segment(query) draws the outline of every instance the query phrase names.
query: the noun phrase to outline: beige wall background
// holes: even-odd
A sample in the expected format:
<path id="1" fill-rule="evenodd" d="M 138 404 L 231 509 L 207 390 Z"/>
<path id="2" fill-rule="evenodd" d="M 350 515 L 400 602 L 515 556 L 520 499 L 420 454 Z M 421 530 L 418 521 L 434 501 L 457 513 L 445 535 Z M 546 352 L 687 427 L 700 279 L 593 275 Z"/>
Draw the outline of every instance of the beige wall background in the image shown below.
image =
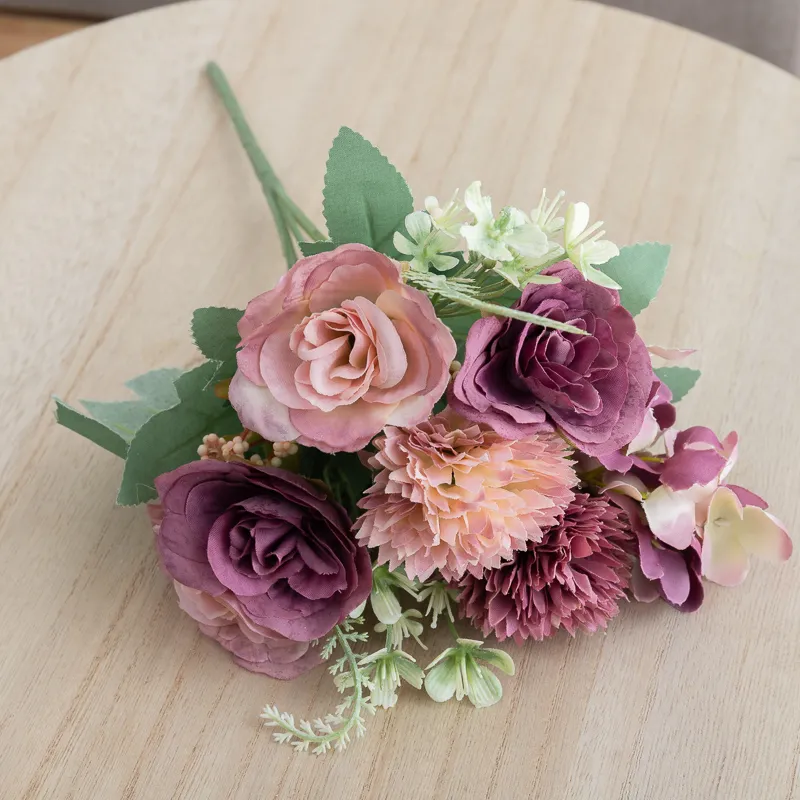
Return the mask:
<path id="1" fill-rule="evenodd" d="M 800 0 L 599 0 L 607 4 L 635 11 L 678 24 L 729 43 L 800 75 Z M 147 8 L 167 4 L 173 0 L 0 0 L 0 8 L 26 10 L 104 18 L 130 13 Z"/>
<path id="2" fill-rule="evenodd" d="M 774 63 L 796 74 L 800 74 L 800 0 L 603 0 L 607 4 L 636 11 L 692 29 L 734 45 Z"/>

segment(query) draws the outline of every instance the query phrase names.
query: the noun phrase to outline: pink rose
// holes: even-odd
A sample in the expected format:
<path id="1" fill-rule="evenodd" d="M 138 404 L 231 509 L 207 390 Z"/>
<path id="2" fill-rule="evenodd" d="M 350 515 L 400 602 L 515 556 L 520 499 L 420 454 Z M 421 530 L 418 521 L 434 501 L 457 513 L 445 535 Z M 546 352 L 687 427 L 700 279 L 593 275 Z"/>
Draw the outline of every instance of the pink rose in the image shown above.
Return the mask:
<path id="1" fill-rule="evenodd" d="M 361 450 L 386 425 L 411 426 L 427 418 L 448 384 L 450 366 L 457 349 L 449 330 L 438 318 L 426 294 L 403 283 L 399 264 L 361 244 L 345 244 L 332 251 L 299 260 L 274 289 L 251 300 L 238 327 L 244 343 L 238 354 L 238 370 L 230 386 L 230 399 L 244 425 L 271 441 L 291 440 L 329 452 Z"/>
<path id="2" fill-rule="evenodd" d="M 174 584 L 180 608 L 197 622 L 202 633 L 215 640 L 233 655 L 235 663 L 251 671 L 282 679 L 292 679 L 306 672 L 321 662 L 318 653 L 309 642 L 292 641 L 276 632 L 254 622 L 231 592 L 226 592 L 215 597 L 175 581 Z"/>

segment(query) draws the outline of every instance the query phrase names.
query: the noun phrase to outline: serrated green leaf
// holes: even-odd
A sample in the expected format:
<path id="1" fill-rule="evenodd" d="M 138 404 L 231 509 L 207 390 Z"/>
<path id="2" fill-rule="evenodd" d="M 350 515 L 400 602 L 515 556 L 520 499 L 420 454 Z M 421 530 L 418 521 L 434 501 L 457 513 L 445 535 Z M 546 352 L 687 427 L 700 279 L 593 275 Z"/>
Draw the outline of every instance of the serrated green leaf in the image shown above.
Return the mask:
<path id="1" fill-rule="evenodd" d="M 120 436 L 128 443 L 132 440 L 135 434 L 149 418 L 162 409 L 151 409 L 140 401 L 102 402 L 86 400 L 81 400 L 82 404 L 93 418 Z"/>
<path id="2" fill-rule="evenodd" d="M 136 433 L 148 419 L 157 413 L 173 406 L 178 402 L 178 395 L 174 385 L 175 380 L 180 376 L 181 371 L 176 369 L 160 369 L 146 373 L 127 382 L 126 386 L 139 395 L 139 399 L 109 402 L 81 400 L 82 404 L 94 419 L 121 437 L 126 443 L 130 443 Z"/>
<path id="3" fill-rule="evenodd" d="M 209 360 L 221 362 L 235 360 L 236 350 L 241 339 L 237 326 L 244 312 L 238 309 L 232 308 L 208 307 L 195 310 L 192 319 L 192 335 L 196 345 L 203 355 Z"/>
<path id="4" fill-rule="evenodd" d="M 219 363 L 210 361 L 181 375 L 175 384 L 179 399 L 178 404 L 153 416 L 138 431 L 130 444 L 117 502 L 122 505 L 135 505 L 155 498 L 154 480 L 159 475 L 172 470 L 196 458 L 197 449 L 205 434 L 212 432 L 222 435 L 236 434 L 241 430 L 241 425 L 235 412 L 228 402 L 216 397 L 208 387 L 213 381 L 219 368 Z"/>
<path id="5" fill-rule="evenodd" d="M 323 209 L 330 237 L 336 246 L 346 243 L 362 243 L 391 257 L 398 258 L 399 254 L 393 244 L 393 233 L 403 226 L 405 217 L 413 211 L 413 199 L 406 181 L 380 151 L 359 134 L 343 126 L 333 143 L 328 159 L 325 180 Z"/>
<path id="6" fill-rule="evenodd" d="M 77 433 L 95 444 L 124 459 L 127 453 L 128 447 L 127 442 L 118 434 L 100 422 L 85 415 L 68 405 L 59 399 L 55 397 L 56 410 L 55 414 L 57 423 Z"/>
<path id="7" fill-rule="evenodd" d="M 104 402 L 85 400 L 80 401 L 91 416 L 87 416 L 57 399 L 56 421 L 119 456 L 125 459 L 129 444 L 138 429 L 155 414 L 178 403 L 178 396 L 173 383 L 182 371 L 174 369 L 159 369 L 137 377 L 127 382 L 126 386 L 139 395 L 139 399 L 114 402 Z"/>
<path id="8" fill-rule="evenodd" d="M 178 396 L 174 384 L 183 371 L 176 368 L 160 368 L 131 379 L 124 384 L 133 391 L 142 401 L 155 410 L 164 410 L 178 403 Z"/>
<path id="9" fill-rule="evenodd" d="M 299 242 L 299 247 L 303 256 L 306 257 L 333 250 L 336 246 L 332 241 L 321 241 L 317 242 Z"/>
<path id="10" fill-rule="evenodd" d="M 622 248 L 619 255 L 602 265 L 598 265 L 598 269 L 618 283 L 620 287 L 620 302 L 632 315 L 636 316 L 649 305 L 660 289 L 667 267 L 671 246 L 658 243 L 642 243 Z"/>
<path id="11" fill-rule="evenodd" d="M 672 391 L 673 397 L 673 402 L 678 402 L 685 397 L 694 386 L 702 373 L 698 370 L 686 367 L 674 366 L 672 367 L 665 367 L 654 370 L 657 377 Z"/>

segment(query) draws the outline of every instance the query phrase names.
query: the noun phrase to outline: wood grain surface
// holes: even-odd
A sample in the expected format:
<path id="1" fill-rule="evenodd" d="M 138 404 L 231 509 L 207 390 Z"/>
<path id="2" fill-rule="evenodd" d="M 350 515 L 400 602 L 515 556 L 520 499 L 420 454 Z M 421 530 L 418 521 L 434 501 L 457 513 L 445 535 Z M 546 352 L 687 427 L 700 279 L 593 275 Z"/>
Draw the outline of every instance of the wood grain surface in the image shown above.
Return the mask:
<path id="1" fill-rule="evenodd" d="M 274 164 L 297 201 L 319 219 L 326 152 L 340 124 L 351 125 L 379 145 L 406 175 L 420 200 L 480 178 L 496 200 L 531 207 L 543 185 L 588 200 L 616 242 L 656 239 L 675 245 L 662 295 L 640 319 L 649 343 L 697 347 L 703 380 L 681 407 L 681 422 L 738 430 L 743 440 L 736 481 L 767 496 L 790 529 L 800 530 L 796 442 L 800 439 L 797 234 L 800 203 L 800 86 L 795 78 L 742 53 L 688 32 L 614 9 L 563 0 L 409 0 L 395 3 L 201 0 L 106 23 L 7 59 L 0 64 L 0 407 L 4 429 L 0 460 L 0 794 L 9 800 L 48 798 L 304 798 L 425 800 L 447 798 L 725 798 L 790 800 L 800 795 L 800 558 L 782 567 L 758 563 L 741 589 L 710 587 L 701 612 L 684 616 L 664 605 L 625 607 L 606 635 L 555 638 L 542 644 L 511 648 L 519 670 L 500 705 L 483 711 L 405 691 L 399 709 L 372 718 L 368 736 L 339 757 L 315 759 L 273 744 L 257 715 L 267 700 L 302 715 L 324 713 L 336 698 L 324 670 L 287 685 L 240 670 L 181 613 L 157 562 L 144 510 L 112 507 L 122 463 L 53 423 L 51 392 L 70 398 L 121 398 L 124 379 L 157 366 L 196 364 L 187 324 L 195 306 L 240 305 L 275 281 L 284 267 L 268 208 L 201 69 L 213 57 L 227 69 Z"/>

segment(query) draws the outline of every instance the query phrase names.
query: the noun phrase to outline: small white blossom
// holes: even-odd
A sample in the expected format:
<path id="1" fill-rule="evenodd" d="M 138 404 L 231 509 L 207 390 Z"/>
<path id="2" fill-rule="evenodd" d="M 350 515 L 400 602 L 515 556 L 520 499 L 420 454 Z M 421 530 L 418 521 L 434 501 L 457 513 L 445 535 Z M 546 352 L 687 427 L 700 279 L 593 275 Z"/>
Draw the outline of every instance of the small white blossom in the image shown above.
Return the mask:
<path id="1" fill-rule="evenodd" d="M 620 289 L 619 285 L 604 273 L 594 267 L 601 265 L 620 254 L 616 244 L 601 238 L 606 234 L 602 227 L 603 223 L 599 222 L 589 225 L 590 211 L 587 204 L 580 202 L 575 204 L 570 204 L 567 209 L 564 226 L 564 240 L 567 257 L 574 264 L 587 280 L 611 289 Z"/>
<path id="2" fill-rule="evenodd" d="M 466 696 L 477 708 L 490 706 L 498 702 L 502 697 L 502 686 L 498 678 L 488 669 L 487 664 L 495 667 L 509 675 L 513 675 L 515 671 L 513 661 L 509 655 L 502 650 L 483 647 L 483 642 L 476 640 L 458 639 L 455 647 L 449 648 L 442 653 L 428 666 L 424 684 L 427 693 L 435 702 L 446 702 L 454 696 L 458 702 Z"/>
<path id="3" fill-rule="evenodd" d="M 408 215 L 405 220 L 405 226 L 409 236 L 406 236 L 399 231 L 395 232 L 393 239 L 394 246 L 401 253 L 412 257 L 410 264 L 412 270 L 425 272 L 431 267 L 439 271 L 448 271 L 458 265 L 458 259 L 451 255 L 447 255 L 442 252 L 453 247 L 452 239 L 447 234 L 433 226 L 432 218 L 427 212 L 417 211 Z"/>
<path id="4" fill-rule="evenodd" d="M 379 622 L 385 625 L 393 625 L 402 617 L 402 608 L 400 602 L 395 594 L 395 589 L 401 589 L 414 599 L 418 600 L 415 584 L 400 570 L 392 572 L 386 565 L 373 567 L 373 583 L 370 598 L 370 603 L 373 611 Z"/>
<path id="5" fill-rule="evenodd" d="M 545 191 L 543 189 L 538 207 L 531 212 L 531 220 L 538 225 L 547 236 L 552 239 L 563 230 L 565 219 L 557 215 L 563 204 L 563 199 L 565 195 L 564 191 L 559 191 L 555 197 L 549 202 Z"/>
<path id="6" fill-rule="evenodd" d="M 401 684 L 401 679 L 418 689 L 422 688 L 423 678 L 423 672 L 413 657 L 399 649 L 391 650 L 384 648 L 359 660 L 359 665 L 368 677 L 370 688 L 370 701 L 373 706 L 389 709 L 397 704 L 397 692 Z"/>
<path id="7" fill-rule="evenodd" d="M 387 632 L 387 648 L 392 649 L 400 649 L 406 638 L 413 638 L 423 649 L 427 649 L 420 638 L 425 628 L 419 620 L 424 616 L 418 609 L 409 609 L 401 614 L 397 621 L 391 624 L 380 623 L 375 626 L 375 632 Z"/>
<path id="8" fill-rule="evenodd" d="M 451 622 L 455 622 L 451 604 L 457 599 L 458 591 L 450 588 L 444 581 L 437 581 L 432 583 L 424 585 L 419 594 L 419 600 L 423 601 L 428 598 L 428 605 L 424 615 L 432 617 L 430 628 L 435 629 L 437 626 L 439 615 L 446 615 Z"/>
<path id="9" fill-rule="evenodd" d="M 454 239 L 459 239 L 461 226 L 464 224 L 466 215 L 464 206 L 458 199 L 458 190 L 456 190 L 451 199 L 444 208 L 440 207 L 438 199 L 434 196 L 425 197 L 425 207 L 434 225 L 438 230 Z"/>
<path id="10" fill-rule="evenodd" d="M 502 262 L 511 261 L 518 255 L 529 258 L 541 258 L 549 249 L 547 237 L 540 227 L 532 222 L 522 211 L 513 207 L 504 207 L 496 220 L 492 212 L 491 197 L 481 195 L 481 183 L 477 180 L 465 191 L 465 204 L 475 218 L 475 224 L 461 226 L 461 233 L 466 240 L 469 249 L 479 253 L 485 257 Z"/>

